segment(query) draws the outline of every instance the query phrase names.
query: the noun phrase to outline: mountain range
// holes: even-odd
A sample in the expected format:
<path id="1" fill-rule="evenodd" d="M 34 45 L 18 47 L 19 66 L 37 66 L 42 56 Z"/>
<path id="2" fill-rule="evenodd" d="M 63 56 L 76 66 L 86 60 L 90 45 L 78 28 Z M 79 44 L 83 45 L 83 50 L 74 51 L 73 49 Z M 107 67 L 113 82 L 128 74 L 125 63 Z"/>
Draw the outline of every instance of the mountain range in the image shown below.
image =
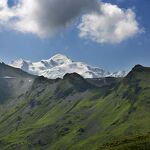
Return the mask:
<path id="1" fill-rule="evenodd" d="M 9 66 L 3 63 L 0 63 L 0 150 L 149 150 L 150 148 L 150 77 L 150 68 L 139 65 L 137 65 L 123 78 L 106 77 L 101 79 L 94 78 L 86 79 L 76 73 L 68 73 L 64 75 L 62 79 L 50 79 L 40 76 L 32 75 L 20 69 Z"/>
<path id="2" fill-rule="evenodd" d="M 69 58 L 66 56 L 59 54 L 56 55 L 47 60 L 42 60 L 38 62 L 32 62 L 27 60 L 19 59 L 11 62 L 10 66 L 11 66 L 22 69 L 23 70 L 31 74 L 42 76 L 46 77 L 50 79 L 63 78 L 63 76 L 67 73 L 73 73 L 75 72 L 85 78 L 94 78 L 113 77 L 123 77 L 128 73 L 124 71 L 120 71 L 112 73 L 111 73 L 100 68 L 91 66 L 86 64 L 82 62 L 77 62 L 73 61 Z"/>

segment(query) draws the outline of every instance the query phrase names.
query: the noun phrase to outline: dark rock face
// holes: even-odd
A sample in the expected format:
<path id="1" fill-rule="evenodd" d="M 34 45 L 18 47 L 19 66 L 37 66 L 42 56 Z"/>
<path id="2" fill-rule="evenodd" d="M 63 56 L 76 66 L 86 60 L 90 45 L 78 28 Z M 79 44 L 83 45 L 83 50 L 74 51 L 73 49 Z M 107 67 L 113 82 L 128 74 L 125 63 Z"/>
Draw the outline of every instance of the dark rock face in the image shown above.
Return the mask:
<path id="1" fill-rule="evenodd" d="M 73 80 L 78 79 L 84 80 L 84 78 L 78 74 L 76 73 L 69 73 L 71 74 L 67 73 L 68 74 L 64 75 L 63 79 L 68 79 L 72 80 L 73 78 Z"/>

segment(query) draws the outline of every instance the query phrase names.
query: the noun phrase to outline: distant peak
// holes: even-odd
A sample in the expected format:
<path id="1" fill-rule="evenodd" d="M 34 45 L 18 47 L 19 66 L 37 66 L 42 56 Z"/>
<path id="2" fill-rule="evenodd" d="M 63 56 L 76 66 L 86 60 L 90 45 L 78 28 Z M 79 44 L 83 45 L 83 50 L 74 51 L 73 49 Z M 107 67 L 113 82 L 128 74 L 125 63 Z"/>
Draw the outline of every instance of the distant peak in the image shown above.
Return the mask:
<path id="1" fill-rule="evenodd" d="M 43 59 L 39 61 L 35 62 L 30 61 L 23 59 L 18 59 L 12 62 L 11 62 L 10 66 L 12 66 L 16 68 L 19 68 L 27 72 L 32 74 L 41 76 L 42 75 L 50 79 L 63 78 L 63 76 L 67 73 L 71 73 L 75 72 L 85 78 L 101 78 L 110 76 L 115 77 L 123 77 L 127 74 L 125 72 L 121 72 L 109 73 L 109 72 L 97 67 L 91 66 L 85 63 L 81 62 L 77 62 L 72 60 L 65 55 L 59 53 L 55 55 L 48 59 Z M 74 74 L 68 77 L 74 76 L 78 76 Z"/>
<path id="2" fill-rule="evenodd" d="M 26 62 L 31 62 L 29 60 L 25 60 L 21 58 L 15 60 L 11 62 L 14 62 L 12 63 L 17 62 L 21 62 L 19 63 Z"/>
<path id="3" fill-rule="evenodd" d="M 10 66 L 17 68 L 19 68 L 25 71 L 29 70 L 28 69 L 28 66 L 32 63 L 30 61 L 22 59 L 21 57 L 20 59 L 18 59 L 16 60 L 11 62 Z"/>
<path id="4" fill-rule="evenodd" d="M 61 54 L 57 54 L 53 56 L 49 59 L 70 59 L 66 56 Z"/>
<path id="5" fill-rule="evenodd" d="M 67 56 L 59 53 L 57 54 L 56 54 L 52 57 L 67 57 Z"/>
<path id="6" fill-rule="evenodd" d="M 61 54 L 57 54 L 53 56 L 49 59 L 54 62 L 55 62 L 59 65 L 65 64 L 72 63 L 72 62 L 73 61 L 66 56 Z"/>

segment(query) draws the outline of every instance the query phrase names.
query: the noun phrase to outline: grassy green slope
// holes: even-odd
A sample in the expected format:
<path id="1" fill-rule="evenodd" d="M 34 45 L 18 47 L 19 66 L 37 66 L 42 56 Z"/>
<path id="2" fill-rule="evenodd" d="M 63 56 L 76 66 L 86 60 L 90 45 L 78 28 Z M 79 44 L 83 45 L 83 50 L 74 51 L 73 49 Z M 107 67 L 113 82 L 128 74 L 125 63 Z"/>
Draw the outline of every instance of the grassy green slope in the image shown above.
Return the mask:
<path id="1" fill-rule="evenodd" d="M 142 150 L 146 150 L 150 149 L 150 97 L 150 68 L 146 68 L 138 65 L 128 74 L 129 75 L 112 88 L 107 87 L 99 88 L 95 88 L 89 84 L 82 78 L 76 74 L 70 75 L 66 75 L 63 80 L 48 80 L 41 77 L 36 79 L 30 91 L 26 96 L 25 99 L 12 108 L 0 118 L 0 148 L 3 150 L 67 150 L 119 150 Z"/>

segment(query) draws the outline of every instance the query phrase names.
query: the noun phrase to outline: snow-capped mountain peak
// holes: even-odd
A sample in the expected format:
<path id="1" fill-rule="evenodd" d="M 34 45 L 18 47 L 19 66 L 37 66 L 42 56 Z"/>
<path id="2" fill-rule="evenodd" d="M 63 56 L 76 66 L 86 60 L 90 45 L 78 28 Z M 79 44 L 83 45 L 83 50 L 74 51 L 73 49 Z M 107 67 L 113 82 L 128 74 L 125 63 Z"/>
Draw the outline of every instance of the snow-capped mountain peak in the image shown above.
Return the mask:
<path id="1" fill-rule="evenodd" d="M 29 66 L 29 65 L 33 64 L 29 61 L 28 60 L 24 60 L 20 58 L 21 59 L 18 59 L 14 61 L 11 62 L 12 66 L 16 68 L 19 68 L 23 70 L 27 71 Z"/>
<path id="2" fill-rule="evenodd" d="M 62 78 L 67 73 L 73 73 L 75 72 L 79 74 L 85 78 L 99 78 L 111 76 L 114 77 L 122 77 L 126 75 L 126 73 L 121 71 L 120 72 L 110 73 L 100 68 L 91 66 L 81 62 L 77 62 L 73 61 L 69 58 L 67 56 L 60 54 L 55 55 L 47 60 L 42 60 L 38 62 L 32 62 L 27 60 L 19 59 L 15 61 L 12 61 L 11 66 L 22 69 L 23 70 L 32 74 L 41 76 L 42 75 L 46 77 L 51 79 Z"/>
<path id="3" fill-rule="evenodd" d="M 57 54 L 50 58 L 50 61 L 56 63 L 57 65 L 61 65 L 65 64 L 72 63 L 72 62 L 73 61 L 66 56 L 61 54 Z"/>
<path id="4" fill-rule="evenodd" d="M 110 76 L 115 77 L 123 77 L 128 74 L 127 73 L 126 71 L 119 71 L 117 72 L 111 73 Z"/>

